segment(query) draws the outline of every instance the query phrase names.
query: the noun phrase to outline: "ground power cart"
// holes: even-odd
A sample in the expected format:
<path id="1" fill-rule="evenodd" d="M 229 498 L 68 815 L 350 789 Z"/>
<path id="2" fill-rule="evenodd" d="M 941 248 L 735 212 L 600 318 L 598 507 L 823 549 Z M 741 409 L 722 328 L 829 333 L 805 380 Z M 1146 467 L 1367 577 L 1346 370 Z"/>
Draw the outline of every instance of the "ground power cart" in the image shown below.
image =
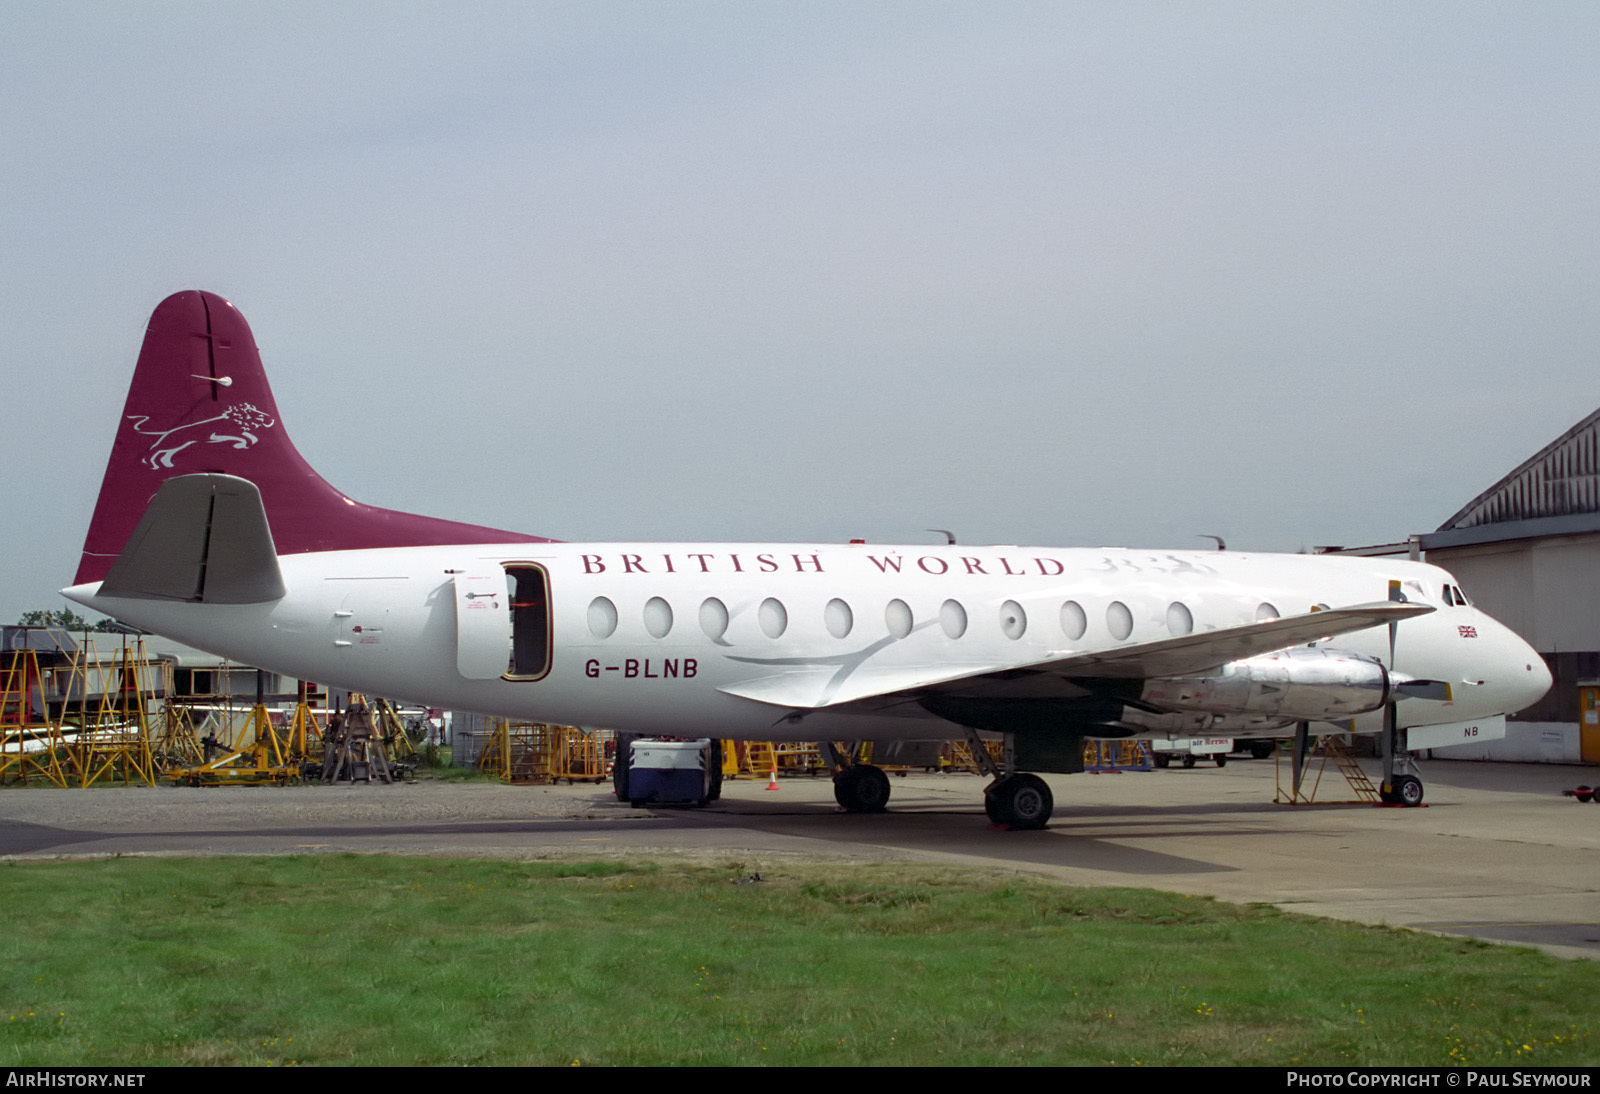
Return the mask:
<path id="1" fill-rule="evenodd" d="M 712 740 L 668 741 L 634 739 L 628 743 L 627 796 L 631 806 L 638 808 L 648 804 L 689 804 L 701 806 L 716 798 L 720 785 L 720 764 L 713 765 Z"/>

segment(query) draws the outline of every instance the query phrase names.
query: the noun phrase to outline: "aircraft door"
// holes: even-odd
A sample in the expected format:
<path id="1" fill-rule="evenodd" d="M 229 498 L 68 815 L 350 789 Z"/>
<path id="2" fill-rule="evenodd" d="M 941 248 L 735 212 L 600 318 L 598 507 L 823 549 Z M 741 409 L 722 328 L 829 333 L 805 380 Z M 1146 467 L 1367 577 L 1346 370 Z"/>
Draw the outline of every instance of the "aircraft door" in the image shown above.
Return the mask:
<path id="1" fill-rule="evenodd" d="M 506 571 L 499 565 L 485 566 L 480 564 L 470 569 L 458 570 L 454 576 L 457 640 L 457 668 L 466 679 L 493 679 L 505 675 L 510 667 L 512 631 Z"/>

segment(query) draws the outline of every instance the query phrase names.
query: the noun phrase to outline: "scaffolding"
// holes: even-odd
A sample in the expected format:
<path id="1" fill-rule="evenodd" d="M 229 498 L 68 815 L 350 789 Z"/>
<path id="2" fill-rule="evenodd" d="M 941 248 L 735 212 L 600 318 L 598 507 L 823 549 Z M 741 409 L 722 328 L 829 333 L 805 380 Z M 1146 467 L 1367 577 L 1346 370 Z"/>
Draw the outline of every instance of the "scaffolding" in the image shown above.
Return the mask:
<path id="1" fill-rule="evenodd" d="M 503 718 L 491 719 L 491 725 L 478 761 L 479 769 L 507 783 L 522 784 L 548 781 L 551 764 L 539 732 L 542 726 L 534 723 L 516 722 Z"/>
<path id="2" fill-rule="evenodd" d="M 8 649 L 0 650 L 0 783 L 44 779 L 59 787 L 84 787 L 108 781 L 152 785 L 161 778 L 197 786 L 283 784 L 302 781 L 327 751 L 329 778 L 388 781 L 410 765 L 392 763 L 390 756 L 417 757 L 416 750 L 393 704 L 353 694 L 342 738 L 327 747 L 323 724 L 309 703 L 307 685 L 302 682 L 292 711 L 267 707 L 259 673 L 254 706 L 239 704 L 230 688 L 177 698 L 171 661 L 150 659 L 143 637 L 119 636 L 120 647 L 102 658 L 87 633 L 78 641 L 60 628 L 6 628 Z M 604 773 L 605 761 L 592 741 L 578 741 L 568 749 L 561 770 L 582 778 Z M 224 660 L 220 671 L 207 670 L 206 677 L 227 680 L 230 666 Z"/>
<path id="3" fill-rule="evenodd" d="M 41 665 L 37 648 L 24 648 L 4 651 L 0 669 L 0 784 L 14 779 L 26 785 L 30 778 L 45 780 L 59 787 L 66 787 L 66 780 L 59 761 L 64 745 L 59 721 L 51 718 L 45 687 L 46 674 Z"/>
<path id="4" fill-rule="evenodd" d="M 963 771 L 973 774 L 983 774 L 983 768 L 973 754 L 969 741 L 965 739 L 958 739 L 950 744 L 950 764 L 948 769 Z M 982 743 L 993 765 L 1001 765 L 1004 761 L 1004 742 L 1000 740 L 989 740 Z"/>
<path id="5" fill-rule="evenodd" d="M 1084 743 L 1084 771 L 1094 773 L 1112 773 L 1124 771 L 1151 771 L 1154 767 L 1151 751 L 1147 741 L 1127 739 L 1086 739 Z"/>
<path id="6" fill-rule="evenodd" d="M 151 673 L 142 638 L 123 643 L 110 662 L 101 662 L 86 635 L 68 667 L 65 697 L 77 691 L 79 699 L 75 737 L 66 750 L 69 769 L 66 778 L 84 788 L 106 777 L 130 785 L 136 780 L 148 786 L 155 786 L 156 772 L 151 750 L 146 696 L 154 691 L 145 685 Z M 66 737 L 69 702 L 62 703 L 61 732 Z"/>
<path id="7" fill-rule="evenodd" d="M 193 723 L 193 708 L 187 704 L 168 701 L 163 704 L 161 713 L 155 724 L 155 733 L 151 745 L 153 761 L 158 769 L 165 776 L 175 769 L 198 765 L 205 759 L 199 733 Z"/>
<path id="8" fill-rule="evenodd" d="M 739 774 L 755 777 L 766 777 L 776 770 L 776 748 L 771 742 L 736 742 L 737 765 Z"/>
<path id="9" fill-rule="evenodd" d="M 554 782 L 565 779 L 570 785 L 579 781 L 603 782 L 609 773 L 606 744 L 608 739 L 615 739 L 609 731 L 597 730 L 586 731 L 578 727 L 560 726 L 547 726 L 551 735 L 552 753 L 555 761 Z"/>
<path id="10" fill-rule="evenodd" d="M 478 763 L 478 768 L 508 783 L 521 784 L 589 781 L 599 783 L 608 778 L 614 757 L 615 737 L 611 732 L 497 718 L 492 721 L 489 735 Z"/>

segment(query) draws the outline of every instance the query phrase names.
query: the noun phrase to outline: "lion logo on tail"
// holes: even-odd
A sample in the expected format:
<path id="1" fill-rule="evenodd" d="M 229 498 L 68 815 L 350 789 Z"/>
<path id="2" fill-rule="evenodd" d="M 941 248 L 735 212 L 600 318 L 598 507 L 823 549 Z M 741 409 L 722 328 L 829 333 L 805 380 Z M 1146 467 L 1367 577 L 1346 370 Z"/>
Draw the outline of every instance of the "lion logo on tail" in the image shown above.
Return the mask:
<path id="1" fill-rule="evenodd" d="M 145 429 L 150 420 L 149 415 L 129 415 L 135 433 L 153 438 L 143 462 L 153 470 L 174 467 L 174 457 L 191 446 L 199 443 L 212 444 L 231 444 L 234 449 L 243 450 L 254 446 L 260 439 L 259 434 L 276 425 L 276 419 L 249 403 L 241 403 L 229 407 L 220 414 L 200 421 L 187 423 L 164 430 Z M 190 435 L 180 439 L 174 435 L 208 426 L 212 427 L 208 436 L 202 437 Z"/>

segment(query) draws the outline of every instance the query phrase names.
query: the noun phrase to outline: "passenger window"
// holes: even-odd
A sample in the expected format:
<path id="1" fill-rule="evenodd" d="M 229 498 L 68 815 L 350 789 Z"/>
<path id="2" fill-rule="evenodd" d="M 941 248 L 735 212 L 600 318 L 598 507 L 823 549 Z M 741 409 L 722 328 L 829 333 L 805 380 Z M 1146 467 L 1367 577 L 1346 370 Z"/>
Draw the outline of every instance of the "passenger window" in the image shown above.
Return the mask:
<path id="1" fill-rule="evenodd" d="M 886 627 L 891 635 L 898 639 L 903 639 L 909 635 L 913 629 L 914 619 L 912 611 L 904 601 L 899 599 L 895 599 L 890 601 L 886 607 L 885 614 Z"/>
<path id="2" fill-rule="evenodd" d="M 1123 603 L 1119 601 L 1114 601 L 1107 607 L 1107 625 L 1113 637 L 1118 640 L 1125 640 L 1130 637 L 1133 629 L 1133 618 L 1130 609 Z"/>
<path id="3" fill-rule="evenodd" d="M 1002 632 L 1009 638 L 1015 640 L 1020 639 L 1026 631 L 1027 623 L 1025 611 L 1019 603 L 1008 600 L 1000 608 L 1000 621 Z"/>
<path id="4" fill-rule="evenodd" d="M 1186 636 L 1192 633 L 1194 624 L 1192 613 L 1184 603 L 1174 602 L 1168 606 L 1166 618 L 1169 633 L 1176 637 Z"/>
<path id="5" fill-rule="evenodd" d="M 609 638 L 615 631 L 618 623 L 618 614 L 614 603 L 606 597 L 596 597 L 591 603 L 588 610 L 588 626 L 594 637 L 601 639 Z"/>
<path id="6" fill-rule="evenodd" d="M 963 606 L 955 600 L 948 600 L 943 603 L 940 612 L 940 619 L 941 625 L 949 638 L 956 639 L 962 637 L 967 627 L 967 615 Z"/>
<path id="7" fill-rule="evenodd" d="M 646 629 L 651 636 L 658 639 L 663 638 L 670 632 L 673 625 L 673 613 L 671 607 L 663 598 L 653 597 L 645 604 L 643 616 Z"/>
<path id="8" fill-rule="evenodd" d="M 758 610 L 758 620 L 762 631 L 768 638 L 776 639 L 783 635 L 787 627 L 787 611 L 783 604 L 775 598 L 768 598 L 761 603 Z"/>
<path id="9" fill-rule="evenodd" d="M 824 619 L 827 630 L 834 638 L 843 639 L 849 634 L 853 627 L 853 612 L 845 601 L 835 598 L 827 603 L 824 613 Z"/>
<path id="10" fill-rule="evenodd" d="M 1087 631 L 1087 614 L 1081 605 L 1075 601 L 1068 601 L 1063 604 L 1060 613 L 1060 621 L 1062 629 L 1067 638 L 1074 641 L 1082 638 Z"/>
<path id="11" fill-rule="evenodd" d="M 703 601 L 699 613 L 700 624 L 707 637 L 714 641 L 721 640 L 729 625 L 729 611 L 720 599 L 712 597 Z"/>

